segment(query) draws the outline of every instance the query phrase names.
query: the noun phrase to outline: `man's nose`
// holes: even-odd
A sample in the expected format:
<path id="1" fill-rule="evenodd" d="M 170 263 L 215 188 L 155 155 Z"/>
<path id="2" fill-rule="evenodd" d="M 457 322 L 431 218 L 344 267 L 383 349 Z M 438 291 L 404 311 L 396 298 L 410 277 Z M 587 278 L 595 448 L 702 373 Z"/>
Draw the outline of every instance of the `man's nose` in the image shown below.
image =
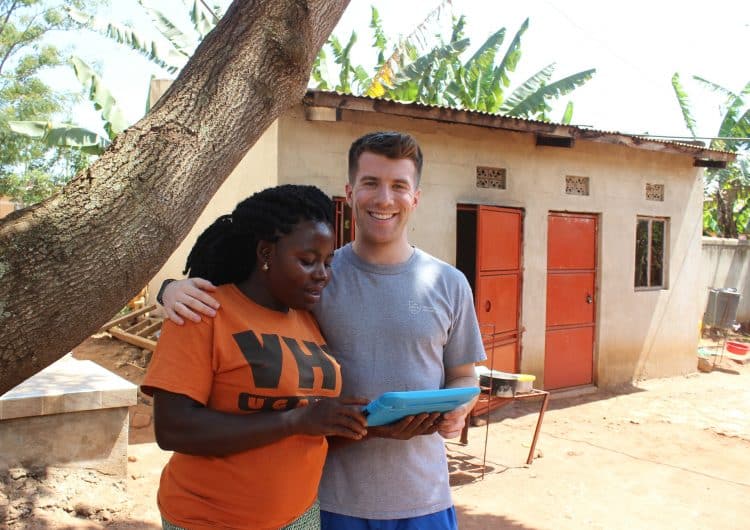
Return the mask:
<path id="1" fill-rule="evenodd" d="M 377 192 L 377 199 L 382 203 L 390 203 L 393 199 L 393 193 L 389 186 L 379 186 Z"/>

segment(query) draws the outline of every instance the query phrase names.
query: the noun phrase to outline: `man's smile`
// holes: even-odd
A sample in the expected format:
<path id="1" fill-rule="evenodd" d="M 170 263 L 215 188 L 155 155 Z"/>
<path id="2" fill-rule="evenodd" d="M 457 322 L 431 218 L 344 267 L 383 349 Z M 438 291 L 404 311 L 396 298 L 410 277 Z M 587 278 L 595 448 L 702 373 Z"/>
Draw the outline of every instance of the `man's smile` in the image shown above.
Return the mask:
<path id="1" fill-rule="evenodd" d="M 387 213 L 371 211 L 368 211 L 369 215 L 374 218 L 380 220 L 387 220 L 392 218 L 395 217 L 396 213 Z"/>

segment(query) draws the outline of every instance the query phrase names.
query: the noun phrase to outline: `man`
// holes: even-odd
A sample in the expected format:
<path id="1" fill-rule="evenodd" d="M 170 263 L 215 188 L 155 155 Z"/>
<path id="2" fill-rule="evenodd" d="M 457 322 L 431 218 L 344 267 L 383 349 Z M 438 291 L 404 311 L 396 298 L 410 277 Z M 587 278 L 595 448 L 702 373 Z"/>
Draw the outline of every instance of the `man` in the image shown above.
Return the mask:
<path id="1" fill-rule="evenodd" d="M 356 224 L 355 240 L 337 252 L 332 265 L 332 278 L 314 311 L 330 349 L 341 365 L 343 383 L 342 394 L 374 399 L 383 392 L 477 386 L 473 363 L 485 359 L 469 285 L 464 276 L 456 269 L 409 244 L 406 225 L 420 198 L 420 179 L 424 157 L 414 137 L 396 132 L 380 132 L 365 135 L 354 142 L 349 150 L 349 177 L 345 194 Z M 442 438 L 458 437 L 473 401 L 441 416 L 436 414 L 412 416 L 385 427 L 370 427 L 365 441 L 331 445 L 319 491 L 323 529 L 456 529 L 457 525 L 448 482 L 447 461 Z M 199 318 L 195 311 L 212 315 L 215 301 L 201 289 L 212 287 L 194 278 L 163 289 L 165 309 L 171 319 Z"/>

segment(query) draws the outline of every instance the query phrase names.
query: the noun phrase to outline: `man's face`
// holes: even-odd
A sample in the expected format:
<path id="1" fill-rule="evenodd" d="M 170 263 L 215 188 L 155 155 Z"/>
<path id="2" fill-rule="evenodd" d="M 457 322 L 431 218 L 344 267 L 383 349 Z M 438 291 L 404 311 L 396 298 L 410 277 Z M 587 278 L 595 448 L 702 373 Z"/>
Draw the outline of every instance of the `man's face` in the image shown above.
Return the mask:
<path id="1" fill-rule="evenodd" d="M 393 159 L 369 152 L 363 152 L 359 159 L 358 169 L 354 179 L 354 185 L 347 183 L 346 188 L 347 201 L 352 209 L 357 228 L 356 240 L 368 245 L 385 245 L 396 243 L 407 242 L 406 229 L 410 214 L 417 206 L 420 192 L 416 187 L 416 167 L 411 159 Z"/>

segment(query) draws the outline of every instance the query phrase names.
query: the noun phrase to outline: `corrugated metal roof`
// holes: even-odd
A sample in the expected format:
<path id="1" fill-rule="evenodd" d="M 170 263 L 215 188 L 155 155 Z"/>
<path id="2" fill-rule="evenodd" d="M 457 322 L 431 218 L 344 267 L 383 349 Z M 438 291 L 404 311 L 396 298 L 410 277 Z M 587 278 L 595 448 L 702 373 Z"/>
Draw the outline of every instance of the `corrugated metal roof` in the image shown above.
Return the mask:
<path id="1" fill-rule="evenodd" d="M 735 159 L 735 153 L 706 147 L 697 142 L 697 144 L 630 134 L 551 122 L 492 114 L 487 112 L 416 103 L 405 103 L 384 98 L 377 98 L 314 90 L 308 90 L 302 102 L 308 107 L 320 107 L 341 110 L 351 110 L 382 113 L 407 117 L 522 132 L 561 139 L 582 140 L 628 146 L 633 148 L 689 155 L 697 159 L 718 162 L 728 162 Z"/>

